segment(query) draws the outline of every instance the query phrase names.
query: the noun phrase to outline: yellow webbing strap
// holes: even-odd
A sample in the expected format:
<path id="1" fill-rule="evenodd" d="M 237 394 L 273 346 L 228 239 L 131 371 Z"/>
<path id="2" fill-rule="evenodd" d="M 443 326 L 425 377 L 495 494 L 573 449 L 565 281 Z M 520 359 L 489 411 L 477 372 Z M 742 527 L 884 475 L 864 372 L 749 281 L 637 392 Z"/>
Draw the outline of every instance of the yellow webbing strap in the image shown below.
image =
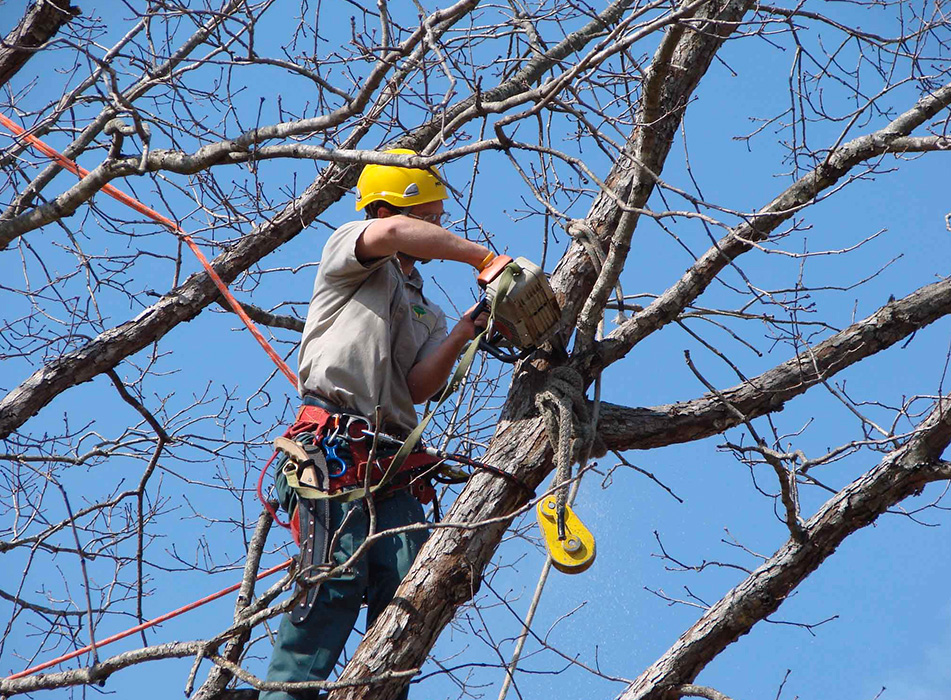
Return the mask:
<path id="1" fill-rule="evenodd" d="M 283 470 L 283 473 L 288 485 L 300 498 L 315 499 L 325 498 L 330 497 L 326 493 L 318 490 L 312 487 L 306 486 L 301 484 L 298 478 L 296 468 Z M 292 460 L 289 460 L 287 464 L 295 466 Z"/>
<path id="2" fill-rule="evenodd" d="M 282 473 L 283 473 L 289 487 L 296 493 L 299 498 L 314 499 L 312 500 L 331 499 L 343 502 L 348 502 L 359 499 L 366 495 L 366 491 L 363 487 L 333 494 L 313 488 L 309 486 L 301 484 L 297 471 L 297 465 L 293 458 L 289 458 Z"/>
<path id="3" fill-rule="evenodd" d="M 371 493 L 378 491 L 397 473 L 405 460 L 415 448 L 428 424 L 439 408 L 458 387 L 469 373 L 481 340 L 485 337 L 495 316 L 498 303 L 507 293 L 517 275 L 521 273 L 521 268 L 513 262 L 507 265 L 499 277 L 499 283 L 491 306 L 488 325 L 479 335 L 470 342 L 447 386 L 435 406 L 411 432 L 393 458 L 389 466 L 378 484 L 370 489 Z"/>
<path id="4" fill-rule="evenodd" d="M 301 498 L 315 499 L 323 497 L 323 492 L 311 485 L 302 484 L 298 472 L 310 469 L 315 473 L 311 478 L 316 482 L 316 466 L 304 446 L 295 440 L 283 436 L 274 439 L 274 447 L 279 453 L 283 452 L 287 458 L 282 467 L 282 472 L 290 488 Z M 300 466 L 309 462 L 311 466 L 305 467 Z"/>

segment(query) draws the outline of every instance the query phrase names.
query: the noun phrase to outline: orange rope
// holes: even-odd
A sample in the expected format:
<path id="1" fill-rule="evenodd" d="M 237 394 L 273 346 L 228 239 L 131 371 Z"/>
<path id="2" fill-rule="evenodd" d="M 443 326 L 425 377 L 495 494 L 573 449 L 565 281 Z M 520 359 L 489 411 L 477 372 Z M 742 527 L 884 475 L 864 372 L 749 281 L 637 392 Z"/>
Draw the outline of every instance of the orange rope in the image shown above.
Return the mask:
<path id="1" fill-rule="evenodd" d="M 124 631 L 111 636 L 105 639 L 96 641 L 95 645 L 97 649 L 164 622 L 224 596 L 239 589 L 242 584 L 238 583 L 194 602 Z M 41 664 L 27 669 L 4 679 L 8 681 L 22 678 L 81 655 L 93 649 L 93 645 L 87 646 Z M 257 575 L 256 580 L 260 580 L 289 566 L 294 559 L 288 560 Z"/>
<path id="2" fill-rule="evenodd" d="M 107 184 L 100 189 L 115 199 L 176 233 L 188 245 L 231 308 L 241 319 L 271 359 L 296 389 L 298 380 L 295 374 L 271 346 L 261 333 L 191 238 L 179 225 L 111 185 Z M 100 641 L 96 642 L 95 647 L 99 648 L 159 624 L 224 596 L 240 588 L 240 582 L 187 605 Z M 86 177 L 90 172 L 29 133 L 1 113 L 0 122 L 16 136 L 24 139 L 42 153 L 53 159 L 66 169 L 81 178 Z M 93 644 L 7 677 L 5 681 L 24 677 L 79 656 L 93 649 Z M 289 566 L 293 560 L 289 559 L 284 563 L 266 570 L 255 578 L 259 580 Z M 260 493 L 259 483 L 259 495 L 275 521 L 284 526 Z"/>
<path id="3" fill-rule="evenodd" d="M 276 352 L 260 332 L 191 238 L 178 224 L 109 184 L 101 188 L 103 192 L 156 222 L 165 226 L 180 237 L 190 248 L 232 309 L 241 319 L 270 358 L 296 389 L 297 385 L 297 376 Z M 89 172 L 36 137 L 28 133 L 5 115 L 0 114 L 0 122 L 16 136 L 24 139 L 42 153 L 55 160 L 63 167 L 81 178 L 86 177 Z"/>

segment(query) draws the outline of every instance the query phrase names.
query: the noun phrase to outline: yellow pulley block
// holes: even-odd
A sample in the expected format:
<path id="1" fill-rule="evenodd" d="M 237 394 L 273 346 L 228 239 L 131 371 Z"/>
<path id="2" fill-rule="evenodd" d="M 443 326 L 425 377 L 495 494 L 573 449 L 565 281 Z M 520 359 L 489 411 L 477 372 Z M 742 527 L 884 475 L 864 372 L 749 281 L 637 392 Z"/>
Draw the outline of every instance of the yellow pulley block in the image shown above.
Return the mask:
<path id="1" fill-rule="evenodd" d="M 569 507 L 565 506 L 565 540 L 559 540 L 558 536 L 556 496 L 551 495 L 539 502 L 536 508 L 538 522 L 554 567 L 565 574 L 581 573 L 589 568 L 594 561 L 596 555 L 595 538 Z"/>

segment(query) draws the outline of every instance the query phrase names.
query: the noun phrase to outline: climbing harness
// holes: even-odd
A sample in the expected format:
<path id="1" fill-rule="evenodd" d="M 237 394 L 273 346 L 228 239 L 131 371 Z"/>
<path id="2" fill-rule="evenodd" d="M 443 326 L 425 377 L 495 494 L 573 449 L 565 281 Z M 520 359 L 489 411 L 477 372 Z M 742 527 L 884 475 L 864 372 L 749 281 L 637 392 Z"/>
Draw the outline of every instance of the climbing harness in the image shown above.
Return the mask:
<path id="1" fill-rule="evenodd" d="M 441 459 L 420 450 L 413 451 L 392 473 L 390 479 L 383 483 L 384 476 L 391 470 L 394 448 L 378 449 L 374 459 L 370 460 L 372 429 L 369 419 L 346 413 L 317 397 L 306 396 L 295 422 L 282 437 L 275 440 L 275 449 L 282 453 L 278 469 L 298 497 L 313 500 L 335 499 L 347 502 L 361 498 L 370 493 L 385 495 L 397 489 L 408 488 L 424 504 L 432 501 L 434 490 L 424 480 L 416 477 L 437 467 Z M 320 487 L 312 486 L 311 468 L 321 463 L 327 478 Z M 302 459 L 301 453 L 287 447 L 298 443 L 310 459 Z M 391 438 L 402 446 L 403 441 Z"/>
<path id="2" fill-rule="evenodd" d="M 330 544 L 332 536 L 330 525 L 330 500 L 352 501 L 365 496 L 382 477 L 390 457 L 371 458 L 367 435 L 370 431 L 370 422 L 364 417 L 347 414 L 316 397 L 305 397 L 296 421 L 283 436 L 275 439 L 274 445 L 278 458 L 277 475 L 285 479 L 293 495 L 282 504 L 290 516 L 290 527 L 293 538 L 300 548 L 299 566 L 302 573 L 310 576 L 330 567 Z M 398 489 L 407 488 L 423 503 L 432 502 L 436 493 L 427 476 L 442 461 L 422 453 L 414 453 L 405 460 L 388 491 L 378 494 L 383 497 Z M 320 585 L 298 576 L 296 603 L 289 615 L 293 625 L 304 625 L 314 608 Z"/>
<path id="3" fill-rule="evenodd" d="M 293 426 L 281 437 L 275 439 L 274 446 L 279 456 L 277 473 L 285 479 L 294 496 L 282 504 L 290 516 L 290 528 L 295 541 L 300 547 L 300 568 L 303 573 L 315 573 L 330 566 L 330 500 L 352 501 L 372 493 L 381 499 L 399 489 L 408 489 L 422 503 L 436 502 L 432 480 L 458 482 L 466 473 L 445 475 L 443 462 L 450 459 L 513 481 L 532 498 L 535 493 L 517 477 L 497 467 L 418 443 L 396 468 L 392 466 L 398 452 L 405 446 L 406 441 L 373 429 L 369 419 L 340 411 L 322 399 L 308 395 Z M 293 624 L 300 625 L 307 620 L 316 601 L 319 585 L 306 584 L 298 578 L 298 602 L 289 614 Z M 374 443 L 377 452 L 371 460 Z"/>

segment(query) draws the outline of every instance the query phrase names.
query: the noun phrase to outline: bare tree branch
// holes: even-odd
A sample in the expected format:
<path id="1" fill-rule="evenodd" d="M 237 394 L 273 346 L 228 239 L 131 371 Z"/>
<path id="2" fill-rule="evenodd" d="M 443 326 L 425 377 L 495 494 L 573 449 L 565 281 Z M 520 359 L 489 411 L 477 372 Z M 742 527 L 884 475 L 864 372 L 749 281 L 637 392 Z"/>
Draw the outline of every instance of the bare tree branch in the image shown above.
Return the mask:
<path id="1" fill-rule="evenodd" d="M 751 243 L 763 240 L 782 223 L 816 200 L 820 193 L 834 185 L 859 163 L 888 152 L 890 144 L 951 105 L 951 82 L 921 99 L 915 106 L 878 131 L 852 140 L 828 155 L 824 162 L 796 182 L 753 217 L 721 239 L 709 250 L 671 287 L 656 300 L 608 336 L 592 361 L 597 366 L 604 367 L 620 359 L 638 342 L 671 321 L 700 295 L 721 270 L 742 254 L 752 249 Z"/>
<path id="2" fill-rule="evenodd" d="M 62 26 L 80 13 L 80 8 L 71 5 L 67 0 L 39 0 L 32 4 L 17 26 L 0 43 L 0 86 L 6 84 L 38 50 L 57 33 Z"/>
<path id="3" fill-rule="evenodd" d="M 661 700 L 670 688 L 692 682 L 707 663 L 725 648 L 778 608 L 789 594 L 832 553 L 852 533 L 872 523 L 882 514 L 909 496 L 919 493 L 929 482 L 951 479 L 951 463 L 940 460 L 941 454 L 951 440 L 951 413 L 948 409 L 948 397 L 940 398 L 934 410 L 917 428 L 917 433 L 900 448 L 887 455 L 880 464 L 831 498 L 805 524 L 805 540 L 801 543 L 791 539 L 774 555 L 706 612 L 672 647 L 638 677 L 620 697 L 624 700 Z"/>
<path id="4" fill-rule="evenodd" d="M 720 433 L 743 422 L 725 405 L 724 400 L 748 420 L 781 410 L 786 402 L 849 367 L 892 346 L 928 325 L 951 314 L 951 277 L 924 287 L 901 299 L 888 304 L 871 315 L 763 374 L 721 392 L 723 400 L 715 396 L 708 396 L 676 404 L 646 408 L 622 408 L 604 402 L 598 432 L 609 450 L 646 449 L 699 439 Z"/>

